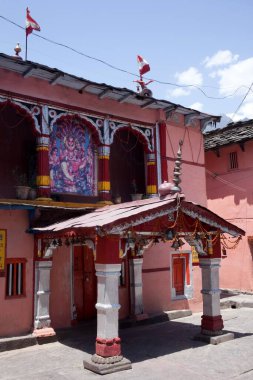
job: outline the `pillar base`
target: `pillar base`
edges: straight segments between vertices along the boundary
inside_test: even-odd
[[[121,357],[121,339],[118,337],[110,339],[105,339],[97,337],[96,340],[96,355],[103,358],[114,357]]]
[[[229,341],[234,339],[234,334],[232,333],[221,332],[221,335],[211,336],[212,335],[207,335],[202,333],[198,334],[194,337],[194,340],[197,340],[205,342],[210,344],[217,345],[221,343]]]
[[[105,358],[96,354],[95,354],[89,358],[84,360],[83,362],[84,368],[101,375],[117,372],[130,369],[132,368],[132,365],[130,361],[122,356],[114,356]]]
[[[45,337],[54,336],[56,335],[55,330],[51,327],[47,327],[39,329],[34,329],[33,333],[32,334],[33,336],[38,337]]]
[[[218,335],[222,334],[222,329],[224,328],[222,316],[220,315],[216,316],[212,316],[202,315],[201,328],[201,332],[206,335]]]

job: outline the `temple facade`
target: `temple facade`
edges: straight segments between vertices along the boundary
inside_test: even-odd
[[[156,313],[172,310],[203,310],[201,333],[208,336],[222,334],[223,324],[219,303],[219,270],[221,258],[220,240],[228,236],[236,245],[244,231],[207,209],[206,184],[202,130],[206,124],[219,118],[129,90],[96,83],[35,63],[0,54],[0,134],[2,143],[0,172],[2,180],[0,186],[0,336],[6,337],[30,333],[39,339],[54,335],[58,328],[70,326],[91,318],[97,318],[97,334],[93,355],[86,367],[103,374],[113,365],[120,369],[129,368],[132,364],[121,355],[121,342],[118,330],[118,320],[128,318],[138,321]]]

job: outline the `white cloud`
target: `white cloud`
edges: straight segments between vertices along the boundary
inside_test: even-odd
[[[187,86],[193,85],[196,86],[201,86],[203,81],[203,79],[202,75],[196,68],[192,67],[190,67],[190,68],[180,73],[176,73],[175,76],[178,85]],[[190,95],[194,87],[178,87],[176,88],[168,91],[167,94],[167,98],[171,98],[173,97],[175,98]]]
[[[213,71],[207,75],[213,79],[217,77],[217,72],[216,71]]]
[[[202,111],[203,107],[203,104],[199,102],[196,102],[194,103],[188,107],[199,111]]]
[[[173,89],[168,92],[168,96],[171,97],[178,98],[176,97],[186,96],[190,95],[191,91],[188,87],[187,89],[185,88],[180,87]]]
[[[198,86],[202,85],[203,81],[203,77],[201,73],[194,67],[190,67],[190,68],[180,73],[176,73],[175,76],[177,80],[177,83],[183,85],[193,85]]]
[[[204,59],[203,64],[206,66],[204,67],[210,68],[216,66],[220,66],[229,64],[238,60],[239,59],[239,55],[235,54],[234,56],[230,50],[220,50],[212,56],[210,57],[208,56]]]
[[[247,90],[252,83],[253,73],[253,57],[245,60],[240,61],[232,65],[227,68],[221,69],[217,71],[217,76],[220,78],[219,83],[220,88],[219,91],[221,95],[227,96],[231,94],[236,91],[235,95],[241,96],[246,94]],[[252,96],[252,91],[247,98],[249,100]]]
[[[245,119],[245,118],[249,119],[253,119],[253,101],[248,101],[250,102],[243,103],[242,105],[236,114],[230,113],[226,115],[231,118],[234,122]]]

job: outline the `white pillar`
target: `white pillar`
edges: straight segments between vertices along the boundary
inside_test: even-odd
[[[200,258],[200,267],[202,271],[202,290],[201,292],[203,296],[203,310],[202,323],[201,325],[202,329],[202,333],[210,335],[215,335],[220,334],[223,327],[223,322],[222,318],[220,314],[220,299],[219,278],[220,258]]]
[[[121,268],[121,264],[99,264],[95,264],[96,271],[98,292],[96,308],[97,310],[97,329],[96,350],[96,354],[103,357],[117,356],[121,354],[121,349],[120,340],[118,337],[118,312],[120,307],[119,302],[119,293],[118,289],[119,285],[119,279]]]
[[[33,335],[41,337],[45,336],[49,336],[56,335],[54,331],[51,327],[51,323],[49,307],[50,295],[50,274],[52,266],[52,261],[36,261],[35,264],[35,277],[34,300],[34,330]]]
[[[118,312],[120,307],[119,302],[119,295],[118,291],[119,283],[119,279],[121,268],[121,264],[100,264],[95,264],[97,279],[98,294],[96,307],[97,309],[97,326],[96,353],[92,357],[84,360],[83,363],[85,368],[100,374],[105,374],[125,370],[131,368],[131,362],[121,355],[121,341],[118,335]]]
[[[146,316],[143,312],[143,287],[142,274],[143,258],[134,258],[130,260],[130,278],[131,300],[131,311],[137,319],[141,319],[146,317]]]

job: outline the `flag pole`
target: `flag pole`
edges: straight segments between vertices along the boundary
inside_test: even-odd
[[[25,52],[25,59],[27,62],[27,32],[26,34],[26,39]]]

